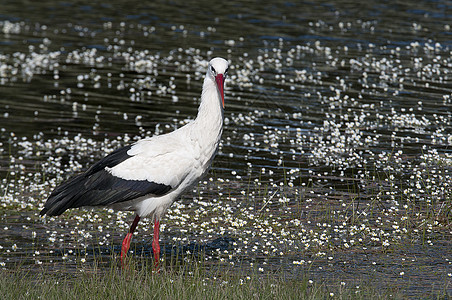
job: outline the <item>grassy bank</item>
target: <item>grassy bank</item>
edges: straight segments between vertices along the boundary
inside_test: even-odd
[[[20,270],[3,270],[0,279],[0,287],[3,299],[149,299],[325,299],[329,298],[342,299],[385,299],[389,297],[400,298],[391,290],[378,290],[373,287],[360,286],[346,287],[340,284],[335,287],[312,283],[307,280],[288,280],[279,275],[267,276],[242,276],[236,273],[221,272],[215,276],[206,274],[204,268],[190,266],[191,271],[186,271],[165,269],[157,273],[149,267],[138,264],[132,262],[125,271],[115,265],[106,270],[92,270],[65,275],[47,272],[43,270],[39,273]]]

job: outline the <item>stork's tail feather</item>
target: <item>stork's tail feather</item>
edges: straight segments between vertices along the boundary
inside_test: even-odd
[[[82,174],[71,179],[56,188],[51,194],[47,200],[44,207],[40,213],[41,216],[45,214],[49,216],[57,216],[62,214],[66,210],[72,207],[73,202],[78,198],[80,191],[82,187],[81,183],[85,180],[85,176]]]

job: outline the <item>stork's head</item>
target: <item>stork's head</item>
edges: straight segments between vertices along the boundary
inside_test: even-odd
[[[209,76],[213,76],[212,77],[216,83],[217,89],[220,95],[222,101],[222,105],[224,109],[224,81],[227,75],[229,65],[227,61],[225,59],[218,57],[212,59],[209,63],[208,70],[207,72]]]

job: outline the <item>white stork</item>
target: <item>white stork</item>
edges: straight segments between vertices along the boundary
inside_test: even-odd
[[[121,255],[121,264],[127,254],[133,234],[141,217],[151,217],[154,221],[154,238],[152,244],[155,264],[158,268],[160,251],[159,240],[159,222],[166,211],[177,198],[186,190],[199,181],[208,170],[217,151],[223,128],[224,92],[224,83],[228,70],[228,62],[222,58],[214,58],[209,63],[202,90],[201,101],[196,119],[182,127],[170,133],[143,139],[131,145],[118,149],[96,163],[83,173],[70,179],[56,188],[48,198],[40,215],[58,216],[68,209],[86,206],[103,206],[121,210],[135,211],[136,216],[122,244]]]

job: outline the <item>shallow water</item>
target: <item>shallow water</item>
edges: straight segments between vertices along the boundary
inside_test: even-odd
[[[451,293],[452,112],[450,4],[446,1],[410,1],[402,3],[384,3],[344,1],[305,3],[277,2],[269,6],[236,1],[191,4],[131,1],[125,5],[119,1],[97,4],[80,1],[75,4],[64,2],[18,4],[12,1],[3,3],[0,18],[0,171],[2,182],[0,244],[2,268],[13,268],[17,262],[58,269],[61,262],[69,270],[87,267],[99,254],[109,260],[127,230],[132,214],[98,210],[76,210],[46,221],[36,217],[51,189],[71,174],[80,171],[115,148],[143,137],[168,132],[195,118],[206,62],[213,56],[224,56],[232,62],[226,90],[225,128],[221,148],[208,177],[172,207],[163,221],[162,241],[169,256],[175,247],[185,252],[191,245],[216,249],[207,255],[207,263],[270,274],[278,270],[297,278],[305,276],[315,281],[356,283],[369,280],[382,287],[403,287],[406,296]],[[149,256],[150,222],[143,222],[135,239],[138,255]]]

